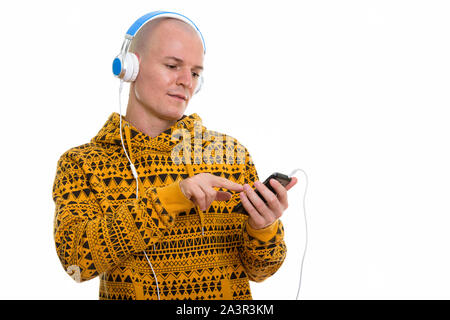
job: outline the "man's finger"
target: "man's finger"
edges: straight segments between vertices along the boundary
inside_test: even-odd
[[[244,190],[242,185],[234,182],[225,178],[216,176],[213,175],[212,178],[211,182],[213,187],[219,187],[238,192],[240,192]]]
[[[285,188],[287,189],[285,190],[290,190],[298,181],[299,180],[295,177],[292,177],[291,181],[289,183]]]
[[[241,192],[240,194],[240,198],[243,206],[247,212],[250,218],[252,218],[258,225],[262,225],[264,223],[264,219],[254,207],[245,192]]]

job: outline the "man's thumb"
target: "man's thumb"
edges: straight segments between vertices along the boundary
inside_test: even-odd
[[[214,200],[219,201],[226,201],[230,200],[232,196],[229,192],[219,191],[218,191],[216,195],[216,199]]]

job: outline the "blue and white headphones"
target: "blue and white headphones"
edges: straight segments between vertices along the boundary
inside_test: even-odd
[[[163,11],[153,11],[137,19],[125,34],[125,38],[120,52],[113,61],[112,70],[114,75],[125,82],[133,82],[137,77],[139,70],[139,62],[137,57],[134,53],[128,52],[131,42],[136,34],[143,26],[143,25],[152,20],[159,18],[168,17],[177,19],[185,22],[191,26],[198,34],[202,41],[204,53],[206,53],[205,43],[202,35],[200,31],[193,21],[181,14],[173,12]],[[194,93],[197,93],[201,88],[203,81],[203,76],[201,75]]]

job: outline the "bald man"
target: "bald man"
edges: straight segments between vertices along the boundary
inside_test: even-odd
[[[128,104],[122,132],[129,157],[138,174],[139,197],[136,199],[136,183],[121,145],[119,120],[121,115],[113,113],[98,133],[89,143],[69,149],[59,159],[53,189],[53,198],[55,202],[54,238],[58,256],[66,272],[78,283],[100,276],[99,299],[252,299],[249,281],[262,281],[276,272],[283,263],[286,253],[283,227],[280,217],[288,206],[287,191],[297,183],[295,177],[286,188],[276,181],[270,180],[276,194],[260,183],[248,150],[234,138],[205,128],[197,114],[183,115],[193,95],[203,68],[204,53],[201,39],[191,26],[177,19],[161,18],[148,23],[138,32],[129,49],[139,57],[139,74],[131,85]],[[179,157],[174,152],[179,146],[178,137],[183,137],[183,154]],[[234,212],[233,208],[241,202],[249,215]],[[258,190],[267,203],[256,194],[254,189]]]

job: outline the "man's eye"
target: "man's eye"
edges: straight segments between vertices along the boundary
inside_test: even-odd
[[[176,66],[174,65],[165,65],[169,68],[172,69],[176,68]]]
[[[194,78],[198,78],[200,75],[197,73],[193,72],[192,74]]]

